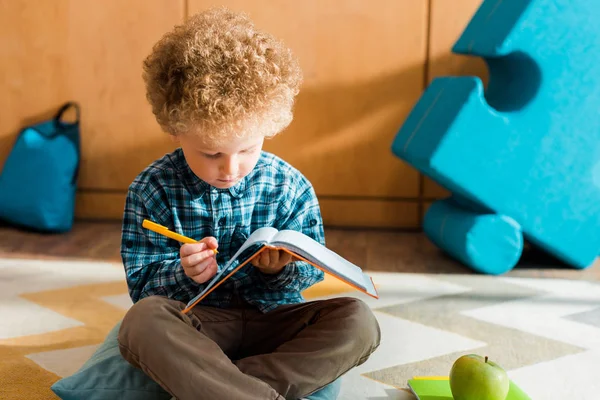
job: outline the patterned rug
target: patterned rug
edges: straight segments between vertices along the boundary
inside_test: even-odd
[[[372,299],[331,278],[305,292],[307,299],[346,295],[362,298],[373,308],[382,328],[382,345],[368,361],[345,376],[340,400],[409,400],[414,398],[406,389],[406,380],[415,375],[447,375],[453,360],[466,353],[486,354],[505,368],[513,380],[534,399],[596,399],[600,390],[600,283],[549,279],[504,278],[472,275],[438,275],[371,273],[381,295],[379,300]],[[44,261],[0,259],[0,400],[57,399],[49,387],[57,380],[76,371],[93,352],[130,305],[120,264],[76,261]]]

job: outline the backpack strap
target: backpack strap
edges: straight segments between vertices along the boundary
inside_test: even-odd
[[[70,101],[62,105],[53,119],[56,129],[55,135],[64,134],[67,132],[73,132],[73,129],[77,129],[80,122],[81,111],[78,103]],[[79,135],[70,135],[66,134],[74,143],[76,145],[78,161],[72,178],[72,184],[76,185],[79,176],[81,161],[81,147]],[[66,123],[61,120],[65,112],[72,107],[75,108],[76,114],[76,120],[72,123]]]
[[[70,126],[80,124],[80,107],[78,103],[74,102],[67,102],[58,110],[53,120],[58,128],[66,128]],[[69,123],[65,124],[62,120],[63,115],[70,107],[74,107],[76,111],[76,119],[74,123]]]

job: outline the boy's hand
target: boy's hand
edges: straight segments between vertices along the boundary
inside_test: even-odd
[[[280,272],[283,268],[286,265],[292,261],[292,255],[282,250],[269,249],[265,249],[257,256],[253,258],[250,262],[256,267],[263,273],[268,274],[276,274]]]
[[[186,275],[199,284],[203,284],[215,275],[217,270],[217,265],[214,251],[218,246],[217,240],[213,237],[207,237],[196,243],[190,244],[183,244],[180,249],[180,256],[181,264]]]

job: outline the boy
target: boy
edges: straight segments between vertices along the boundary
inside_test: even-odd
[[[177,399],[298,399],[324,388],[353,367],[362,364],[379,345],[380,333],[376,319],[364,302],[348,297],[305,303],[300,292],[324,278],[321,271],[280,251],[265,251],[210,294],[188,314],[181,313],[187,302],[196,295],[255,229],[264,226],[301,231],[324,244],[324,234],[319,206],[312,186],[301,173],[276,156],[262,151],[263,140],[281,132],[292,121],[292,106],[301,81],[301,71],[291,52],[268,34],[256,30],[247,17],[219,8],[196,15],[161,38],[143,64],[148,99],[159,124],[180,147],[151,164],[131,183],[125,204],[121,252],[133,305],[125,317],[118,337],[122,355],[133,365],[140,368]],[[183,245],[141,227],[146,218],[187,236],[198,239],[199,243]]]

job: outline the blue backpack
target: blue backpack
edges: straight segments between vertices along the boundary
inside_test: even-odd
[[[74,221],[75,199],[80,161],[80,109],[78,104],[69,101],[61,107],[53,119],[26,127],[21,131],[0,173],[0,219],[12,225],[43,232],[64,232],[71,229]],[[72,107],[76,109],[76,121],[67,123],[61,120],[65,112]]]

